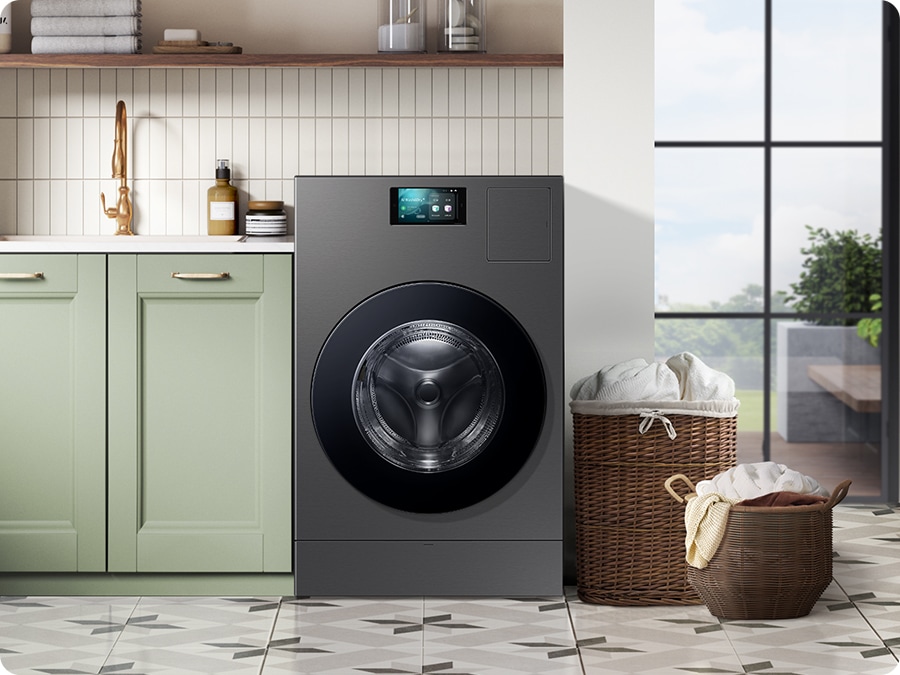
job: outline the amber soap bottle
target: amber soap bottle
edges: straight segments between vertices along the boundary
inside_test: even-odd
[[[208,189],[208,235],[233,235],[237,233],[236,225],[237,221],[238,195],[237,189],[230,184],[231,173],[230,168],[230,163],[228,159],[218,159],[216,169],[216,184]]]

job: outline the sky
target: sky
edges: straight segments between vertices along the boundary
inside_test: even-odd
[[[656,264],[658,297],[671,303],[705,305],[712,300],[725,301],[751,283],[763,283],[763,157],[761,149],[666,149],[656,150]],[[773,48],[773,140],[880,141],[881,0],[775,0]],[[656,0],[656,140],[760,141],[763,136],[763,0]],[[804,225],[876,233],[880,227],[880,150],[871,148],[835,149],[777,149],[773,150],[773,287],[786,292],[799,273],[806,236]]]

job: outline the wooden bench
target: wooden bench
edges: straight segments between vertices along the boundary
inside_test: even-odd
[[[807,372],[809,377],[853,410],[864,413],[876,413],[881,411],[881,365],[808,365]]]

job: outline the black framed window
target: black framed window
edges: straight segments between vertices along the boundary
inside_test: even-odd
[[[856,497],[898,499],[897,416],[881,414],[897,404],[897,242],[897,86],[896,9],[882,0],[656,0],[656,354],[660,359],[687,350],[734,377],[740,400],[738,461],[776,461],[806,472],[830,488],[845,478],[853,478]]]

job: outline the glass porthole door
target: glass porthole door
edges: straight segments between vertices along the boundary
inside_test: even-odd
[[[495,302],[476,291],[451,284],[423,282],[390,288],[365,300],[351,310],[334,329],[319,354],[312,385],[313,416],[321,446],[339,472],[362,493],[388,506],[415,512],[449,512],[479,502],[505,486],[527,461],[541,431],[546,396],[543,369],[531,340],[513,316]]]

